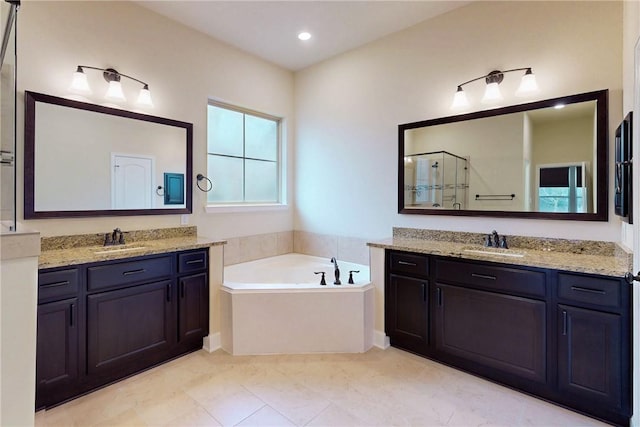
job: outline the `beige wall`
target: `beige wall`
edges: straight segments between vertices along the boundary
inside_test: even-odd
[[[407,215],[397,215],[397,124],[452,115],[449,108],[457,84],[493,70],[532,66],[542,91],[534,98],[543,99],[609,88],[610,136],[621,118],[622,84],[622,2],[546,2],[542,1],[494,2],[478,1],[296,73],[296,212],[294,229],[373,238],[390,236],[390,226],[400,226],[481,232],[497,229],[501,233],[619,241],[620,220],[614,216],[611,196],[608,222],[588,222]],[[504,105],[522,103],[523,99],[513,96],[520,76],[512,72],[503,83]],[[476,110],[485,108],[479,102],[483,89],[481,82],[467,86]]]
[[[18,87],[18,146],[23,147],[23,89],[60,96],[67,96],[72,74],[78,64],[115,68],[119,71],[148,82],[156,107],[145,113],[194,123],[194,174],[206,172],[206,107],[208,97],[285,118],[285,157],[288,179],[292,182],[293,120],[293,74],[288,71],[263,61],[129,2],[105,1],[26,1],[20,9],[18,47],[20,57]],[[273,212],[205,214],[206,194],[197,190],[194,183],[193,213],[189,223],[197,225],[200,235],[222,238],[292,230],[292,208]],[[34,220],[26,221],[28,227],[39,230],[45,235],[74,234],[88,232],[105,232],[117,226],[125,230],[175,226],[180,224],[180,215],[84,219]],[[135,99],[138,86],[123,80],[125,94],[131,101]],[[102,95],[106,89],[106,81],[102,87],[94,86],[94,95],[88,99],[98,104],[103,103]],[[18,179],[18,201],[23,199],[22,179]],[[22,176],[23,160],[18,158],[18,177]],[[285,191],[292,204],[292,183]],[[18,220],[23,218],[22,203],[18,204]],[[126,109],[138,109],[131,102]]]

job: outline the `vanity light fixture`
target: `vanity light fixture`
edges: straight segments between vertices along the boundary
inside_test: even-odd
[[[141,106],[153,107],[153,104],[148,84],[136,78],[123,74],[112,68],[102,68],[82,65],[78,65],[71,84],[70,90],[80,94],[91,94],[92,92],[88,82],[86,74],[84,72],[85,69],[97,70],[103,72],[103,77],[109,84],[108,88],[105,94],[106,99],[117,102],[125,102],[126,98],[124,95],[121,84],[121,78],[124,77],[135,81],[143,85],[137,100],[137,104]]]
[[[451,105],[451,109],[464,109],[470,106],[467,96],[462,87],[468,84],[479,80],[484,79],[486,84],[484,95],[481,102],[484,103],[493,103],[501,100],[502,96],[499,85],[503,80],[506,73],[518,71],[525,71],[519,86],[516,92],[516,96],[525,96],[539,91],[534,73],[530,67],[522,68],[510,69],[505,71],[495,70],[485,75],[467,81],[458,85],[453,101]]]

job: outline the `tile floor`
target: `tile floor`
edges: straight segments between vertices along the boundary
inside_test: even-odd
[[[212,354],[198,351],[53,409],[36,413],[36,426],[216,426],[220,425],[257,426],[406,426],[603,426],[597,421],[433,362],[390,347],[387,351],[373,349],[364,354],[291,355],[273,356],[232,356],[221,351]]]

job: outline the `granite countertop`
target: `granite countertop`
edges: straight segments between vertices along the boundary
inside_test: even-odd
[[[201,248],[226,244],[225,240],[217,240],[197,236],[195,227],[187,227],[179,229],[165,229],[134,232],[130,232],[132,236],[125,245],[104,246],[97,243],[104,235],[100,234],[51,237],[42,239],[42,251],[39,258],[39,265],[40,269],[112,260]]]
[[[512,245],[510,249],[488,248],[476,243],[483,235],[473,235],[474,240],[467,240],[459,234],[471,235],[473,233],[460,233],[455,237],[448,235],[424,235],[420,236],[405,232],[396,233],[394,228],[394,237],[380,241],[367,243],[372,247],[474,260],[489,261],[515,265],[545,268],[618,277],[622,277],[633,268],[632,254],[617,244],[610,242],[598,242],[577,240],[522,238],[512,236],[513,243],[521,243],[521,246]],[[522,254],[522,257],[499,255],[503,254]]]

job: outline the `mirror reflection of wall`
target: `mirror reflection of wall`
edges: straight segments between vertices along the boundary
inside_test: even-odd
[[[546,108],[408,129],[404,131],[405,181],[405,207],[409,209],[416,207],[500,211],[594,213],[597,199],[597,174],[595,169],[597,148],[597,101],[588,101],[567,105],[563,108]],[[422,169],[417,159],[419,153],[432,153],[444,151],[454,153],[468,160],[468,200],[460,206],[452,206],[444,195],[424,193],[419,197],[415,194],[407,194],[435,180],[431,164]],[[578,187],[570,185],[566,187],[574,196],[564,195],[564,202],[571,201],[571,208],[568,204],[557,202],[554,210],[550,210],[550,199],[546,199],[546,207],[541,207],[540,198],[541,192],[538,174],[541,167],[547,168],[553,165],[580,165],[583,179]],[[579,207],[575,207],[576,194],[581,194],[583,199]],[[443,175],[437,184],[444,187]],[[554,190],[543,190],[548,193],[559,190]],[[444,168],[450,171],[456,168]]]
[[[164,207],[163,197],[156,194],[155,189],[163,184],[165,170],[186,174],[185,128],[109,115],[46,103],[38,103],[36,111],[35,150],[35,189],[34,202],[36,211],[103,210],[118,209],[143,209]],[[185,204],[168,206],[178,208]],[[73,128],[68,127],[73,122]]]

